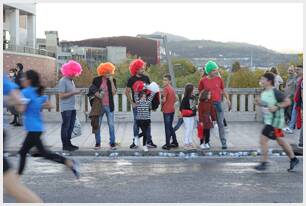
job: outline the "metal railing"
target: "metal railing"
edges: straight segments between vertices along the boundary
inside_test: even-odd
[[[56,58],[56,54],[43,49],[38,49],[30,47],[17,45],[9,44],[4,44],[3,46],[3,50],[5,51],[9,51],[22,53],[35,54],[40,55],[47,56],[51,57]]]

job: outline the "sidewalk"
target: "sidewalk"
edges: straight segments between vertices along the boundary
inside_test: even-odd
[[[229,122],[229,130],[227,134],[228,147],[227,152],[252,151],[259,149],[259,138],[262,128],[262,124],[254,122],[248,122],[244,123],[240,122]],[[106,123],[103,123],[101,127],[102,141],[102,148],[99,150],[94,150],[95,140],[94,134],[91,133],[91,127],[90,123],[82,123],[82,135],[73,139],[72,138],[72,143],[80,147],[80,149],[72,153],[74,155],[95,155],[97,151],[101,155],[108,155],[112,152],[108,146],[109,136],[108,127]],[[135,152],[142,152],[142,147],[135,149],[130,149],[129,146],[132,142],[133,134],[133,123],[123,123],[115,123],[115,130],[116,140],[120,145],[116,151],[121,155],[126,156],[134,155]],[[163,122],[159,123],[152,123],[152,129],[151,127],[153,141],[159,147],[155,149],[150,149],[146,155],[158,155],[159,152],[187,152],[183,148],[183,139],[184,129],[183,125],[176,133],[180,148],[167,151],[160,148],[165,144],[165,132]],[[60,136],[61,124],[59,121],[58,123],[49,123],[45,124],[46,130],[42,138],[45,144],[51,151],[62,152],[61,140]],[[5,151],[15,154],[21,146],[26,134],[22,127],[16,127],[10,126],[7,130],[8,136],[6,144]],[[217,153],[222,151],[219,137],[212,132],[211,139],[211,148],[209,152]],[[295,130],[295,133],[290,135],[286,134],[285,138],[290,144],[295,145],[298,143],[299,134],[300,130]],[[193,151],[203,155],[203,152],[199,146],[199,142],[195,129],[193,143],[198,148]],[[269,142],[270,148],[277,151],[281,151],[281,149],[274,140]],[[294,151],[297,153],[302,153],[301,149]],[[140,141],[142,144],[142,139]]]

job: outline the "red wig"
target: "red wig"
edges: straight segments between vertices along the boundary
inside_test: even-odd
[[[107,63],[101,63],[97,68],[97,72],[99,76],[103,76],[107,74],[111,74],[113,75],[115,70],[115,66],[111,63],[109,62],[105,62]]]
[[[134,59],[136,60],[133,60],[130,64],[129,68],[130,72],[131,75],[134,76],[136,75],[137,71],[144,67],[145,63],[143,60],[139,59]]]

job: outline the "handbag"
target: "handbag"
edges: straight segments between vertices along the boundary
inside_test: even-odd
[[[81,124],[78,118],[76,117],[75,123],[74,126],[72,133],[71,138],[75,138],[76,137],[81,136],[82,132],[81,128]]]

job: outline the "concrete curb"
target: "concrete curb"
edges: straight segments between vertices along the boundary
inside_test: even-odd
[[[155,149],[150,149],[147,153],[140,149],[123,149],[113,150],[107,149],[109,150],[103,149],[98,150],[90,149],[81,149],[76,151],[70,152],[61,150],[57,148],[51,151],[66,156],[166,156],[173,157],[178,156],[183,153],[186,155],[190,155],[192,154],[198,156],[234,156],[232,157],[239,156],[256,156],[260,155],[260,151],[252,149],[246,149],[242,150],[234,149],[221,150],[221,149],[208,150],[194,149],[190,150],[178,149],[169,150]],[[278,149],[269,149],[269,155],[282,156],[286,156],[283,151],[284,150]],[[13,149],[11,150],[6,150],[5,153],[6,156],[15,156],[19,153],[17,149]],[[294,151],[295,155],[299,156],[303,155],[303,149],[295,149]],[[40,156],[37,151],[33,151],[30,152],[32,156]]]

